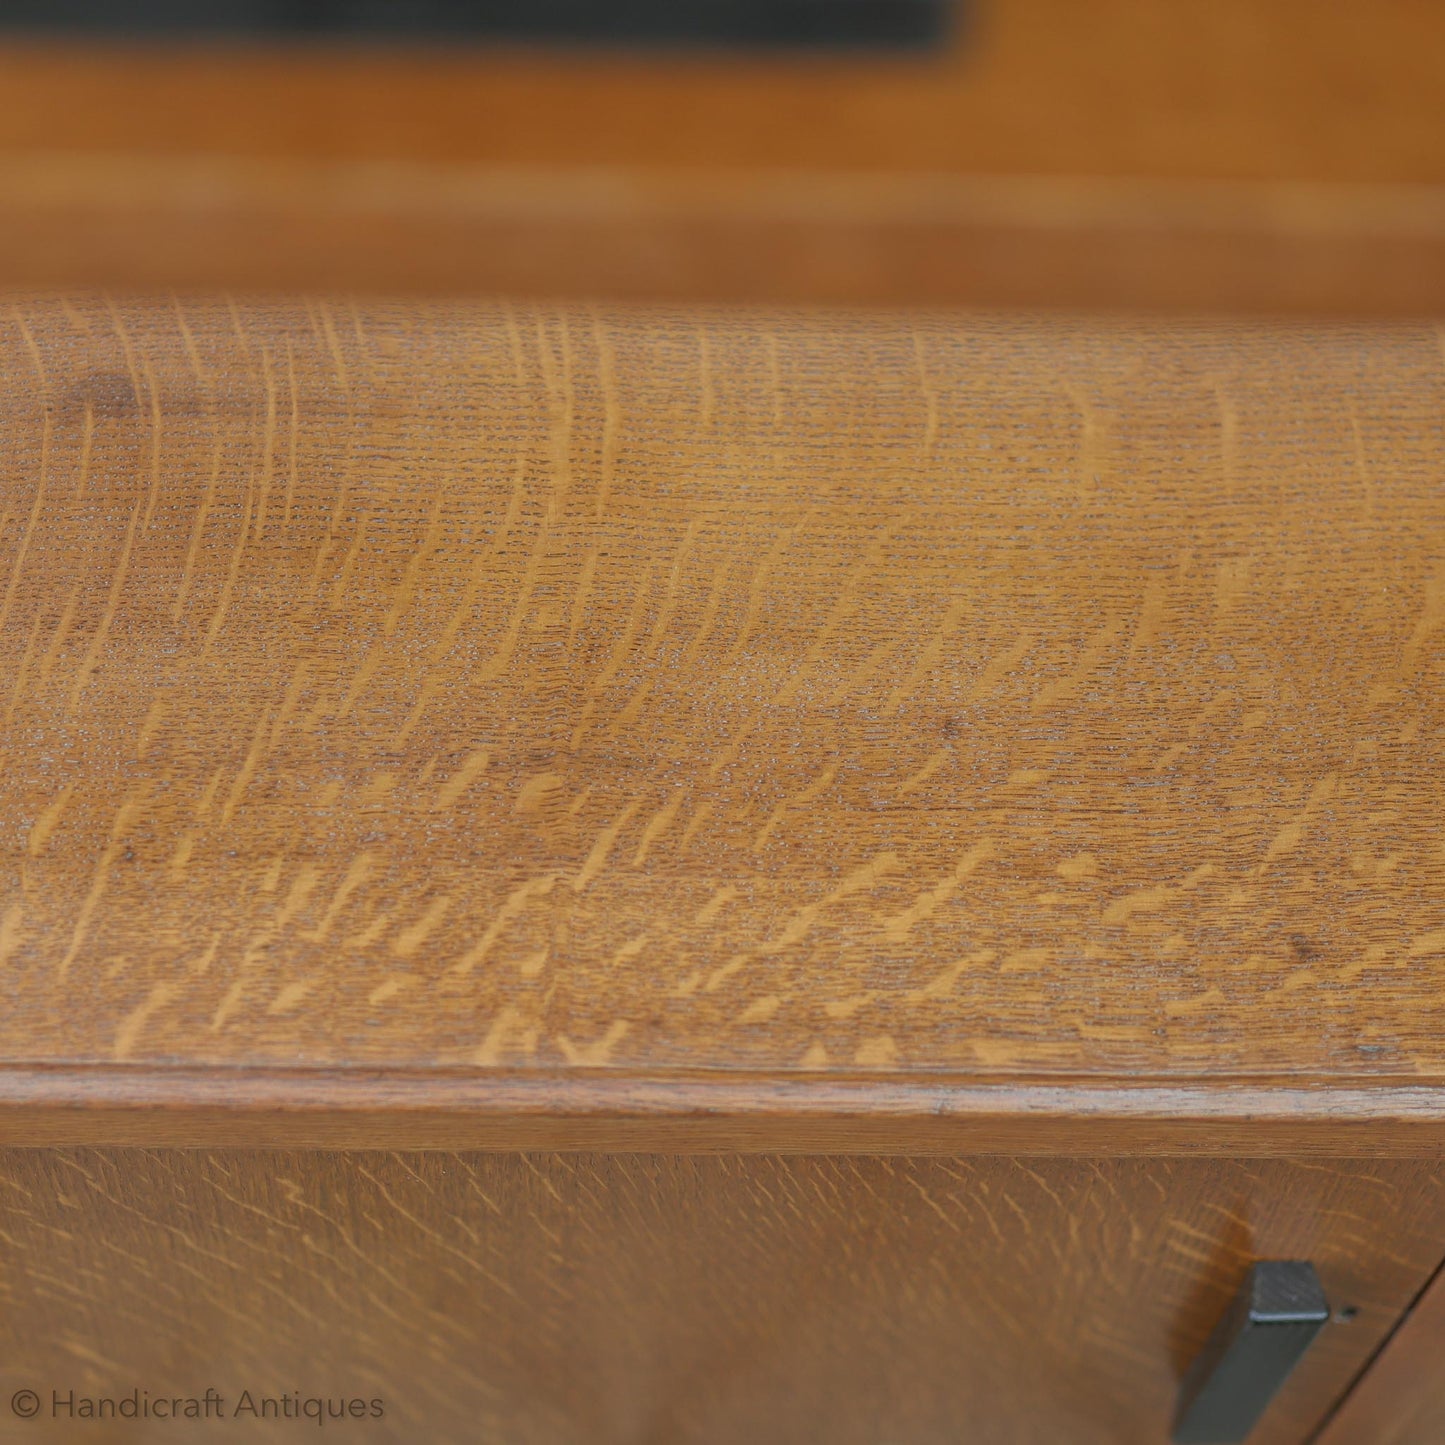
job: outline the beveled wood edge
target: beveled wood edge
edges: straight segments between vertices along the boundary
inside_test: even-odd
[[[1169,1080],[1143,1078],[1104,1080],[774,1076],[689,1073],[644,1076],[612,1071],[551,1073],[96,1065],[0,1065],[0,1146],[228,1147],[630,1151],[679,1153],[772,1152],[1093,1156],[1168,1155],[1419,1157],[1445,1156],[1445,1083],[1385,1079],[1348,1085],[1303,1079]]]
[[[402,293],[486,293],[631,301],[808,305],[1045,307],[1324,316],[1415,316],[1445,312],[1445,186],[1169,179],[630,167],[516,167],[414,162],[36,151],[0,153],[0,285],[7,287],[268,291],[348,289]]]

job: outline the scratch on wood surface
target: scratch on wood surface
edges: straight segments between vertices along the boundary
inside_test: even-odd
[[[775,428],[781,426],[783,417],[783,390],[779,352],[779,340],[776,332],[770,329],[764,329],[762,335],[767,367],[767,396],[771,404],[771,413],[770,420]]]
[[[272,724],[266,746],[268,751],[274,751],[286,726],[296,711],[302,694],[309,680],[310,665],[306,657],[297,658],[280,705]]]
[[[111,326],[121,346],[131,386],[135,406],[138,411],[144,408],[144,394],[131,335],[113,298],[107,297],[105,303]]]
[[[1164,619],[1166,591],[1164,582],[1157,578],[1152,578],[1146,581],[1128,653],[1130,660],[1150,646],[1159,634]]]
[[[1066,381],[1062,386],[1080,415],[1080,436],[1075,488],[1078,501],[1086,500],[1102,480],[1102,444],[1103,430],[1096,407],[1089,400],[1080,386]]]
[[[403,617],[415,599],[421,574],[443,539],[442,510],[445,494],[440,483],[434,490],[425,532],[419,544],[409,555],[394,596],[381,623],[384,636],[394,635]]]
[[[261,447],[261,463],[254,523],[254,538],[258,543],[264,538],[270,497],[275,473],[275,460],[278,424],[278,395],[274,364],[269,346],[261,345],[263,387],[265,400],[264,420]]]

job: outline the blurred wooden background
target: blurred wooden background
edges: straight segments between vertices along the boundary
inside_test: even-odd
[[[979,0],[951,43],[935,54],[737,56],[512,48],[111,44],[9,39],[0,51],[0,284],[455,289],[667,299],[1091,306],[1393,314],[1433,311],[1445,302],[1445,7],[1417,0]]]

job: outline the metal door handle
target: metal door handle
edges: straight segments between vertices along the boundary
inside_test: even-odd
[[[1329,1317],[1329,1308],[1313,1264],[1303,1261],[1262,1261],[1253,1265],[1230,1306],[1182,1380],[1172,1439],[1178,1445],[1225,1445],[1245,1441],[1267,1405]]]

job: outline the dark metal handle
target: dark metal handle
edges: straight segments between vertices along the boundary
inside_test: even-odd
[[[297,33],[430,38],[467,37],[483,41],[547,41],[571,44],[816,48],[905,49],[938,46],[948,37],[957,0],[127,0],[0,0],[0,29],[178,35],[288,35]]]
[[[1263,1261],[1253,1265],[1235,1298],[1182,1381],[1173,1435],[1176,1445],[1229,1445],[1245,1441],[1267,1406],[1331,1313],[1313,1265],[1303,1261]]]

